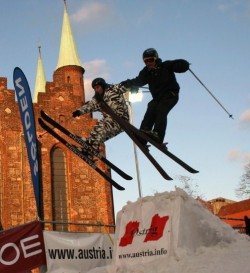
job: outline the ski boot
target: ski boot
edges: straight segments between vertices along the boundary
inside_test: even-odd
[[[166,145],[169,143],[167,142],[163,143],[163,142],[160,138],[158,133],[156,131],[152,131],[140,129],[140,131],[147,135],[149,137],[156,142],[161,145],[164,146],[165,149],[168,149]]]
[[[140,131],[147,135],[149,137],[156,142],[161,144],[162,142],[160,139],[159,134],[157,132],[153,131],[146,130],[140,129]]]

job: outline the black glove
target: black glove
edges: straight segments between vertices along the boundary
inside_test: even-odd
[[[126,88],[130,88],[132,85],[131,80],[127,79],[129,80],[126,80],[119,83],[124,86]]]
[[[77,110],[72,113],[72,117],[75,117],[73,118],[78,117],[82,114],[80,110]]]
[[[135,86],[133,86],[133,88],[132,86],[130,90],[131,94],[137,94],[139,90],[139,87]]]
[[[181,73],[186,72],[189,68],[189,64],[186,60],[180,59],[173,61],[173,64],[172,69],[174,72]]]

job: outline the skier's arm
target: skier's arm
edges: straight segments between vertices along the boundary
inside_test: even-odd
[[[118,84],[113,85],[113,90],[114,88],[115,92],[117,92],[121,94],[125,93],[131,90],[130,89],[130,88],[125,87],[125,86],[120,83]]]
[[[173,72],[178,73],[182,73],[186,72],[189,68],[189,62],[185,61],[187,60],[181,59],[177,59],[172,61],[167,61],[163,62],[163,65],[167,67],[167,68]]]
[[[73,118],[74,117],[77,117],[87,113],[97,111],[99,108],[98,104],[96,100],[96,99],[93,98],[92,100],[82,106],[72,113]]]
[[[143,70],[141,70],[138,76],[132,79],[128,79],[124,81],[123,80],[120,84],[126,87],[127,88],[136,88],[141,87],[147,84],[146,73],[145,67]]]

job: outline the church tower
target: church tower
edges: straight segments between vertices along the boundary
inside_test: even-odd
[[[109,183],[84,162],[54,138],[43,130],[37,122],[36,126],[39,146],[41,193],[43,216],[46,229],[65,231],[83,231],[94,232],[98,231],[96,224],[101,223],[108,225],[114,225],[114,215],[112,189]],[[4,229],[19,225],[36,219],[36,208],[26,148],[20,118],[18,106],[15,100],[14,90],[7,90],[7,78],[0,78],[0,181],[1,221]],[[89,114],[71,120],[72,112],[78,108],[85,102],[84,85],[84,69],[80,61],[71,28],[66,3],[64,1],[64,10],[60,48],[57,66],[51,82],[45,80],[45,75],[42,64],[41,49],[39,48],[36,82],[33,100],[36,123],[42,109],[57,121],[61,123],[71,131],[78,135],[86,137],[97,121]],[[110,171],[103,162],[98,161],[96,165],[110,176]]]
[[[39,49],[39,53],[37,67],[37,71],[35,85],[34,93],[33,98],[33,102],[37,102],[38,93],[44,93],[45,91],[45,89],[46,79],[44,70],[43,65],[41,53],[41,46],[39,46],[38,49]]]

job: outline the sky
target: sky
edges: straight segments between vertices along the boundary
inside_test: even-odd
[[[85,86],[88,99],[94,96],[89,84],[95,77],[103,77],[109,83],[118,83],[123,80],[135,77],[143,67],[142,54],[145,49],[154,46],[162,60],[186,59],[190,64],[190,68],[234,118],[230,117],[190,72],[176,74],[177,80],[181,88],[179,104],[169,113],[167,132],[165,138],[169,150],[194,168],[199,170],[199,174],[190,174],[164,155],[150,147],[150,151],[174,180],[170,181],[164,180],[142,153],[138,151],[139,170],[136,171],[134,148],[132,141],[123,133],[106,143],[107,158],[133,177],[133,181],[125,181],[112,172],[113,179],[126,188],[123,192],[113,189],[115,212],[119,211],[128,201],[136,201],[141,187],[141,196],[151,195],[160,192],[169,191],[180,185],[180,176],[187,176],[193,185],[198,185],[198,192],[206,200],[223,197],[237,201],[235,190],[245,170],[244,166],[250,162],[249,134],[250,130],[250,83],[249,74],[250,60],[249,56],[250,40],[250,0],[212,0],[208,1],[190,0],[144,0],[122,1],[109,0],[99,1],[67,0],[68,11],[77,49],[85,72]],[[51,81],[58,61],[63,13],[63,0],[24,0],[16,1],[3,1],[0,11],[0,31],[1,35],[0,52],[0,76],[8,78],[8,89],[14,89],[12,78],[14,67],[19,66],[24,72],[32,89],[34,91],[38,56],[38,46],[41,45],[42,59],[47,81]],[[139,127],[151,95],[144,91],[142,101],[131,104],[135,126]],[[138,184],[137,173],[141,178]]]

